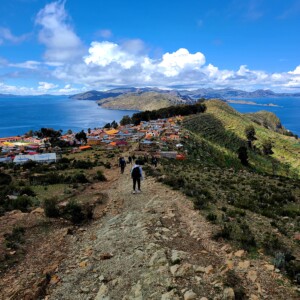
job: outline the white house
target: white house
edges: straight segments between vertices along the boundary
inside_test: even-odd
[[[47,163],[56,162],[57,160],[56,153],[44,153],[44,154],[26,155],[19,155],[15,156],[14,161],[14,163],[18,164],[22,164],[28,161],[34,161],[40,163]]]

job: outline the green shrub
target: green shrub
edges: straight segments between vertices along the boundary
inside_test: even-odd
[[[72,168],[81,169],[91,169],[96,165],[93,162],[89,161],[79,160],[75,160],[72,165],[74,167]]]
[[[73,174],[72,181],[74,183],[87,183],[89,182],[85,175],[82,173],[78,173],[74,175]]]
[[[9,185],[12,181],[12,177],[9,175],[4,173],[0,173],[0,185]]]
[[[82,213],[82,208],[79,204],[72,200],[72,201],[69,202],[65,208],[63,213],[66,218],[70,220],[71,220],[71,222],[75,224],[79,224],[83,222],[85,220],[85,216],[83,212]]]
[[[247,213],[243,210],[239,209],[229,209],[227,212],[228,217],[232,217],[234,218],[238,216],[244,217],[246,214]]]
[[[207,220],[213,223],[215,223],[217,219],[217,215],[213,213],[209,213],[206,217]]]
[[[22,195],[33,196],[33,197],[36,196],[35,192],[30,188],[32,187],[26,186],[22,188],[21,188],[19,192],[21,196]]]
[[[22,165],[23,169],[30,170],[36,167],[38,163],[34,161],[30,160],[26,162]]]
[[[21,210],[23,212],[27,212],[30,207],[32,206],[32,200],[29,196],[23,195],[22,196],[18,196],[16,199],[12,200],[11,201],[11,205],[12,209]]]
[[[107,180],[105,176],[102,171],[98,170],[95,176],[95,179],[99,181],[106,181]]]
[[[193,200],[194,205],[194,209],[200,210],[207,207],[210,202],[214,202],[212,201],[213,199],[212,195],[208,190],[204,189],[200,189],[202,190],[198,190],[196,196],[195,194],[195,198]]]
[[[262,246],[264,250],[267,255],[270,255],[275,257],[276,253],[281,252],[285,252],[286,250],[286,248],[282,241],[276,235],[272,233],[266,233],[262,242]]]
[[[238,221],[234,221],[229,224],[224,224],[220,231],[216,234],[215,234],[214,238],[217,239],[222,238],[236,242],[239,246],[240,247],[248,251],[254,250],[256,247],[256,242],[253,234],[250,229],[250,228],[246,222],[242,221],[236,222]]]
[[[24,238],[25,230],[23,227],[14,227],[12,231],[12,233],[4,235],[5,239],[5,244],[7,248],[10,248],[15,250],[19,248],[21,244],[25,243],[24,242]]]
[[[58,201],[57,198],[53,197],[54,198],[49,198],[44,200],[44,209],[46,217],[52,218],[56,218],[59,217],[60,213],[58,208],[57,205]]]
[[[286,269],[287,275],[298,284],[300,284],[300,262],[298,261],[293,261],[295,260],[288,262],[285,269]]]

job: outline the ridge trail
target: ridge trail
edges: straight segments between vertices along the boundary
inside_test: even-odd
[[[124,174],[118,176],[116,169],[109,171],[115,174],[108,189],[100,191],[107,194],[109,200],[103,217],[97,220],[77,234],[72,236],[73,241],[68,258],[60,265],[56,276],[61,280],[57,283],[49,286],[47,300],[55,300],[68,299],[77,300],[130,300],[157,299],[161,300],[192,299],[234,299],[233,289],[224,286],[222,280],[228,270],[235,270],[243,279],[243,285],[246,285],[247,299],[287,299],[287,293],[291,295],[289,299],[296,299],[289,293],[285,287],[274,284],[276,277],[281,276],[267,269],[268,264],[259,260],[244,260],[245,253],[241,251],[234,253],[230,245],[211,240],[213,226],[204,219],[197,211],[193,210],[192,202],[178,191],[174,191],[149,177],[141,183],[142,193],[138,194],[132,194],[132,181],[129,174],[129,166],[127,166]]]

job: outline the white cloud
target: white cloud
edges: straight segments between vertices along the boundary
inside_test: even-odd
[[[38,89],[44,91],[46,91],[57,88],[59,86],[52,83],[44,82],[39,82],[39,86]]]
[[[0,44],[2,44],[5,42],[3,41],[7,41],[15,44],[20,43],[24,41],[28,38],[29,35],[28,34],[24,34],[19,36],[13,35],[10,29],[5,27],[0,27]]]
[[[180,72],[188,70],[200,70],[200,67],[205,64],[205,59],[204,55],[200,52],[194,54],[190,54],[188,50],[183,48],[181,48],[175,52],[171,53],[167,53],[163,55],[162,60],[157,66],[162,69],[162,72],[165,76],[170,77],[176,76],[180,74]]]
[[[26,61],[21,63],[16,63],[12,64],[14,63],[9,64],[9,66],[14,67],[28,69],[37,69],[41,64],[40,62],[36,61]]]
[[[82,43],[80,39],[76,34],[68,21],[68,15],[64,7],[64,1],[58,1],[49,4],[44,7],[38,14],[36,18],[36,23],[42,27],[39,33],[39,41],[46,46],[46,51],[44,56],[47,61],[52,62],[65,62],[73,60],[81,56],[82,55],[83,47]]]
[[[84,60],[87,65],[92,64],[97,65],[101,67],[105,67],[110,65],[114,63],[124,68],[125,69],[129,69],[135,65],[136,63],[135,59],[132,55],[127,52],[123,51],[120,46],[114,43],[108,42],[93,42],[89,50],[90,55],[84,58]]]
[[[189,88],[196,88],[202,86],[219,88],[226,87],[230,87],[249,90],[253,90],[259,88],[273,88],[277,90],[300,86],[296,75],[300,72],[300,66],[293,71],[273,74],[260,70],[251,70],[247,65],[242,65],[236,70],[232,70],[220,69],[212,64],[206,64],[205,56],[201,52],[191,53],[186,49],[181,48],[176,51],[164,53],[161,57],[154,59],[145,53],[146,48],[143,43],[138,40],[134,40],[121,44],[106,41],[102,42],[92,42],[89,50],[89,54],[84,57],[83,61],[75,64],[63,65],[54,69],[53,76],[61,80],[78,84],[83,84],[88,89],[102,89],[109,86],[149,86],[170,87],[179,86]],[[137,50],[134,52],[134,45],[137,45]]]

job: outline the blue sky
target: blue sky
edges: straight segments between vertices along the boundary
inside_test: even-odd
[[[59,1],[35,0],[0,0],[0,93],[27,94],[70,94],[92,89],[100,90],[122,86],[173,88],[185,88],[192,89],[205,87],[220,88],[234,88],[247,90],[270,89],[277,91],[296,92],[300,91],[300,0],[184,0],[146,0],[142,1],[124,0],[112,0],[108,1],[94,0],[77,1],[73,0]]]

